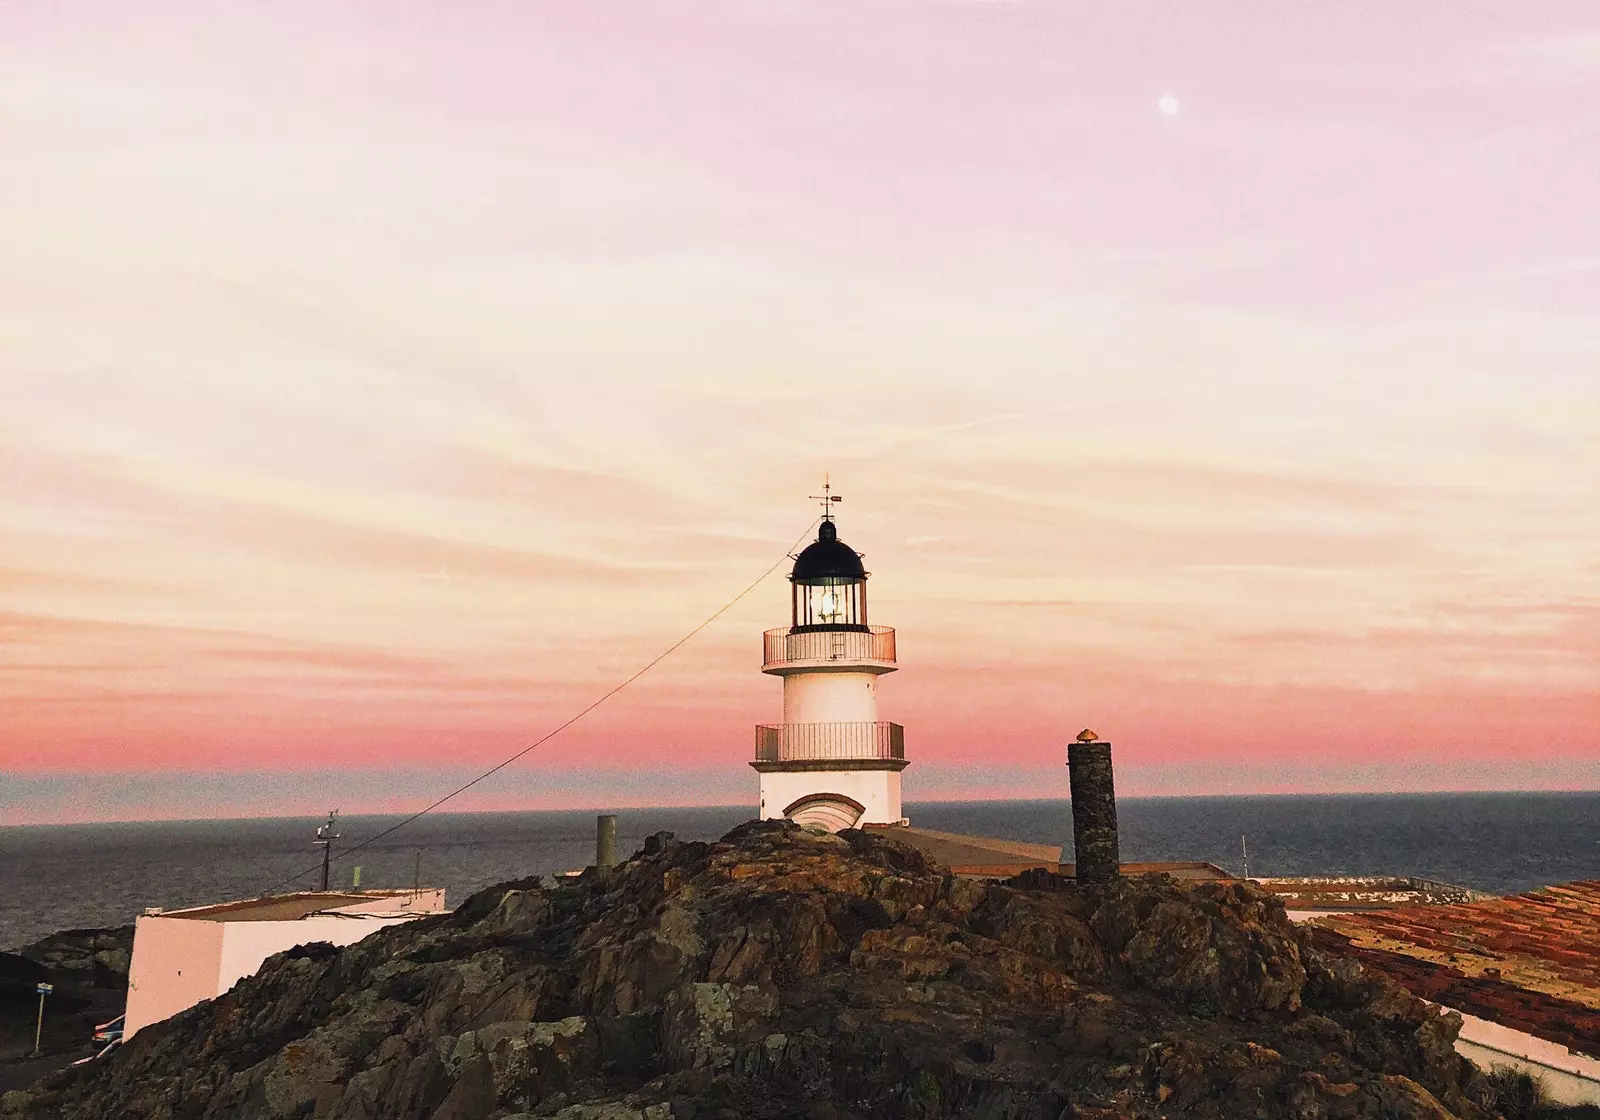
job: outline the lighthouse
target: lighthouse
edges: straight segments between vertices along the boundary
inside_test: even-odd
[[[877,682],[897,668],[894,629],[867,624],[867,574],[860,555],[839,539],[832,509],[841,499],[824,486],[822,518],[816,539],[796,556],[791,575],[791,624],[764,632],[763,671],[783,680],[783,721],[756,728],[756,756],[751,765],[759,774],[761,819],[783,818],[833,831],[870,824],[905,824],[901,809],[901,774],[906,766],[902,726],[877,719]]]

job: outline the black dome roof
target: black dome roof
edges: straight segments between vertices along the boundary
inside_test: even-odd
[[[867,574],[857,553],[837,538],[837,528],[830,519],[819,526],[818,539],[798,554],[790,578],[794,581],[805,581],[831,577],[854,580],[864,580]]]

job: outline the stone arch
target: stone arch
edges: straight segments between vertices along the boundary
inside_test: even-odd
[[[865,806],[851,797],[835,793],[814,793],[799,798],[784,809],[784,816],[798,824],[823,828],[832,833],[856,826],[865,812]]]

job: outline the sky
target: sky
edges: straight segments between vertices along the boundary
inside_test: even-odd
[[[775,565],[779,568],[636,684],[451,807],[567,808],[755,802],[751,725],[780,719],[780,684],[759,672],[761,630],[787,623],[783,558],[805,535],[825,472],[840,495],[840,536],[867,557],[871,621],[897,627],[901,670],[881,683],[880,716],[906,726],[906,799],[1065,797],[1064,744],[1086,725],[1114,743],[1123,795],[1600,787],[1600,116],[1600,33],[1583,2],[1236,4],[1002,2],[498,4],[13,0],[0,6],[0,824],[414,809],[525,747],[658,655]]]

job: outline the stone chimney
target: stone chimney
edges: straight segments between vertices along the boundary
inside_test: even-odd
[[[1105,883],[1120,876],[1120,863],[1111,750],[1111,743],[1100,741],[1093,731],[1086,729],[1068,747],[1068,761],[1076,876],[1078,883]]]

